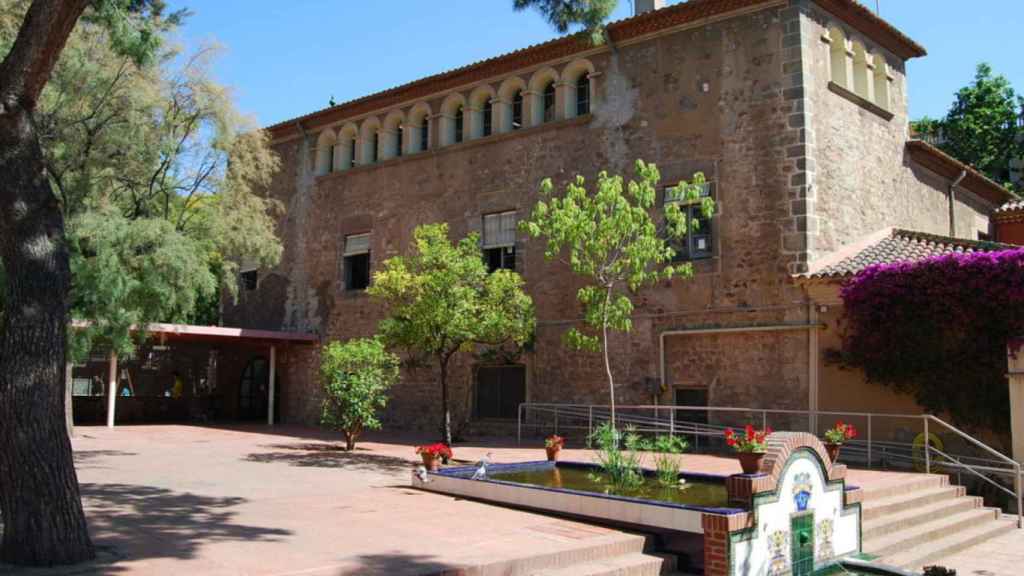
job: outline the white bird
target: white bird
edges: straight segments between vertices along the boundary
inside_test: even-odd
[[[493,453],[489,452],[477,463],[477,468],[476,470],[471,478],[473,480],[482,480],[486,479],[486,470],[487,466],[490,462]]]
[[[421,465],[416,469],[416,474],[421,483],[427,483],[431,480],[429,480],[426,468]]]

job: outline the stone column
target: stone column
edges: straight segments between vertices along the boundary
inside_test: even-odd
[[[1008,375],[1010,399],[1010,410],[1013,458],[1019,462],[1024,462],[1024,338],[1009,342],[1008,349]]]
[[[270,350],[269,373],[268,400],[268,404],[267,424],[273,427],[274,423],[275,402],[276,382],[276,370],[277,366],[276,351],[276,346],[271,345]]]

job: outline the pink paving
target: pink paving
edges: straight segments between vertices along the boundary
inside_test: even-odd
[[[382,436],[361,444],[353,454],[338,450],[338,439],[316,430],[298,428],[167,426],[127,426],[115,428],[79,428],[74,444],[80,481],[93,536],[101,552],[101,561],[90,567],[44,573],[93,574],[283,575],[338,576],[353,574],[405,575],[467,573],[499,573],[517,559],[560,554],[583,559],[605,548],[630,545],[637,537],[616,530],[409,489],[409,472],[418,461],[412,447],[424,438]],[[456,459],[474,461],[488,453],[498,462],[544,459],[543,447],[520,448],[512,441],[480,441],[455,446]],[[685,454],[682,458],[685,469],[726,474],[739,471],[734,459]],[[849,482],[873,490],[899,480],[904,474],[850,471]],[[590,460],[591,452],[581,449],[566,449],[566,460]]]

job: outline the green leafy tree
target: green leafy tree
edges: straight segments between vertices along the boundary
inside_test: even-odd
[[[550,259],[558,258],[590,283],[579,290],[576,296],[583,307],[585,332],[573,327],[566,334],[566,342],[571,348],[594,351],[602,350],[609,389],[611,424],[615,425],[615,389],[608,344],[608,330],[627,332],[632,328],[632,293],[661,279],[693,276],[690,262],[671,264],[675,253],[670,240],[681,238],[699,226],[699,220],[686,217],[676,202],[665,202],[664,222],[660,227],[650,213],[657,199],[656,188],[661,177],[655,165],[638,160],[635,165],[638,179],[625,184],[622,177],[599,173],[594,192],[587,191],[583,176],[578,176],[566,186],[564,197],[554,197],[552,180],[546,178],[541,185],[542,200],[534,208],[531,219],[519,225],[532,237],[545,237],[546,243],[545,256]],[[703,174],[697,173],[691,182],[682,182],[670,192],[670,199],[688,203],[700,202],[704,217],[711,217],[715,205],[709,196],[701,197],[705,182]]]
[[[373,278],[369,293],[385,303],[388,315],[380,324],[380,334],[389,345],[429,358],[438,367],[442,401],[442,417],[441,428],[444,442],[450,445],[452,441],[451,412],[448,377],[450,360],[459,352],[468,352],[479,346],[521,345],[531,339],[535,323],[533,302],[524,291],[521,276],[509,270],[498,270],[490,274],[482,261],[478,236],[474,233],[454,244],[449,240],[447,224],[431,224],[416,227],[411,254],[387,259]]]
[[[982,63],[977,66],[974,81],[957,92],[955,101],[944,119],[937,121],[926,118],[915,123],[918,130],[935,135],[941,135],[939,146],[946,152],[964,162],[972,165],[998,183],[1007,183],[1010,179],[1010,163],[1012,159],[1024,157],[1024,131],[1017,120],[1024,111],[1024,99],[1016,93],[1006,76],[994,74],[990,65]]]
[[[379,338],[367,339],[355,339],[342,343],[335,341],[330,343],[321,350],[321,363],[320,370],[325,396],[322,406],[321,425],[342,432],[345,437],[347,450],[354,450],[357,439],[366,430],[376,430],[382,428],[377,412],[386,406],[388,389],[399,379],[400,360],[397,356],[387,351]]]
[[[6,280],[4,321],[0,327],[0,508],[5,516],[0,561],[17,564],[46,565],[74,563],[94,557],[94,548],[88,535],[64,417],[66,342],[71,278],[63,212],[49,180],[39,177],[47,172],[37,112],[41,97],[75,25],[83,14],[105,30],[105,37],[113,49],[140,65],[151,57],[160,38],[153,33],[167,21],[162,2],[142,0],[35,0],[31,3],[9,0],[1,6],[0,31],[8,32],[0,41],[0,174],[5,182],[0,197],[0,258],[6,270],[17,271]]]
[[[618,4],[618,0],[515,0],[513,5],[516,10],[537,9],[559,33],[567,33],[572,26],[580,26],[590,37],[592,43],[596,45],[603,44],[606,39],[603,25]]]

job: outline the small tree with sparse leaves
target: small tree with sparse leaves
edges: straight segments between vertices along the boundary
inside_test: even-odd
[[[343,343],[334,341],[322,348],[320,370],[325,396],[322,404],[321,425],[344,433],[347,451],[354,450],[357,438],[366,430],[377,430],[382,427],[377,412],[386,406],[388,389],[399,379],[399,358],[386,350],[380,338],[367,339],[352,339]]]
[[[584,177],[578,176],[567,185],[564,196],[553,197],[553,182],[546,178],[541,185],[542,200],[535,206],[531,219],[519,225],[532,237],[545,237],[547,242],[545,254],[548,259],[559,258],[577,274],[591,282],[576,294],[584,312],[584,331],[574,327],[565,334],[566,343],[572,348],[593,351],[602,350],[609,388],[612,426],[615,426],[615,388],[608,348],[608,330],[631,331],[633,306],[631,294],[642,287],[674,276],[689,277],[693,274],[690,262],[671,264],[675,253],[670,242],[698,229],[699,220],[687,217],[678,204],[700,202],[704,217],[710,217],[714,209],[712,198],[701,195],[706,185],[703,173],[697,173],[691,182],[682,182],[670,191],[670,201],[665,203],[664,218],[654,218],[651,213],[656,201],[660,175],[655,165],[638,160],[636,164],[637,179],[625,184],[622,177],[600,172],[594,192],[586,190]]]

